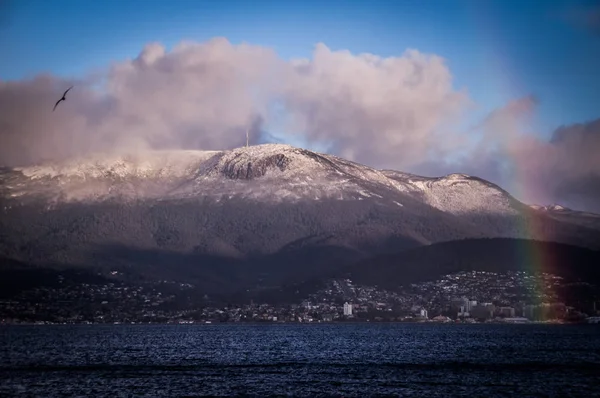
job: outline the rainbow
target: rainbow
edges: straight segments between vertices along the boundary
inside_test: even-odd
[[[524,87],[508,56],[504,56],[510,52],[502,38],[503,34],[501,29],[510,27],[500,27],[492,5],[487,2],[470,3],[468,11],[472,21],[477,28],[480,47],[482,52],[478,59],[480,70],[486,71],[491,86],[488,101],[499,106],[506,104],[515,99],[524,97],[531,94],[520,88]],[[532,239],[527,244],[518,246],[517,260],[522,271],[528,272],[533,274],[550,273],[557,268],[561,260],[554,253],[550,253],[533,240],[541,241],[548,237],[547,224],[543,221],[547,218],[532,209],[531,213],[519,218],[519,232],[525,238]],[[505,170],[512,178],[506,179],[511,182],[505,188],[518,200],[525,201],[539,197],[539,193],[533,190],[534,184],[528,184],[528,178],[516,157],[511,155],[507,148],[514,134],[506,134],[498,137],[497,149],[503,152],[506,157]],[[535,287],[535,291],[538,297],[555,294],[540,281]],[[516,130],[523,126],[510,124],[505,128]],[[536,121],[532,120],[535,127]]]

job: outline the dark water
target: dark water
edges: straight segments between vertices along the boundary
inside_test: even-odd
[[[538,325],[339,324],[335,325],[218,325],[136,326],[20,326],[0,327],[0,396],[87,396],[91,397],[232,395],[357,396],[388,395],[430,397],[466,396],[471,397],[529,396],[580,397],[600,396],[600,328],[596,326]]]

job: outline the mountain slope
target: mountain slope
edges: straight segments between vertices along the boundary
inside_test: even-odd
[[[0,170],[0,255],[36,266],[69,266],[136,269],[148,275],[163,269],[172,277],[214,280],[215,284],[227,284],[227,273],[217,270],[235,267],[239,285],[276,284],[291,278],[306,278],[335,269],[354,260],[440,242],[471,238],[532,238],[600,248],[600,229],[593,223],[582,223],[580,213],[560,218],[520,203],[499,187],[481,179],[457,174],[436,178],[421,177],[394,171],[381,171],[336,157],[287,146],[270,144],[225,151],[158,151],[119,156],[99,156],[21,168]]]
[[[518,214],[522,205],[509,194],[498,186],[482,179],[462,174],[452,174],[442,177],[430,178],[384,169],[383,173],[390,178],[401,183],[407,187],[411,195],[437,209],[455,214],[469,214],[478,213],[512,215]]]
[[[541,206],[532,205],[531,208],[535,210],[539,214],[543,214],[553,219],[563,222],[565,222],[582,226],[589,228],[600,230],[600,214],[596,214],[587,212],[577,211],[559,205]]]

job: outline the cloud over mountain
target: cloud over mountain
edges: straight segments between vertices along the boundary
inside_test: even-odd
[[[495,181],[510,190],[517,190],[516,194],[527,201],[541,203],[562,203],[575,208],[600,212],[600,119],[559,127],[553,133],[551,139],[547,141],[532,133],[527,122],[533,116],[539,101],[531,96],[515,100],[503,107],[492,112],[481,124],[482,140],[461,163],[449,166]]]
[[[458,124],[473,104],[466,91],[454,88],[451,71],[441,57],[409,49],[400,56],[384,58],[369,54],[353,54],[348,51],[333,51],[323,44],[317,44],[311,59],[282,60],[272,49],[248,44],[234,45],[222,37],[201,43],[185,42],[168,51],[159,43],[149,43],[135,59],[121,61],[81,79],[66,81],[52,75],[40,75],[29,80],[0,82],[0,164],[14,166],[102,151],[130,152],[140,149],[228,149],[245,144],[245,129],[250,126],[252,142],[257,143],[261,131],[276,128],[289,137],[299,135],[310,142],[331,144],[329,152],[376,167],[435,173],[465,172],[488,178],[500,184],[511,183],[534,184],[525,200],[568,200],[589,208],[598,203],[597,190],[599,134],[597,122],[558,129],[552,142],[545,142],[525,132],[522,121],[535,111],[537,99],[530,97],[519,99],[494,112],[476,128],[478,134],[475,141],[472,131],[461,130]],[[70,84],[77,85],[53,113],[52,106]],[[448,160],[459,151],[462,157]]]
[[[257,120],[269,123],[273,118],[271,106],[276,101],[285,107],[288,134],[303,134],[311,140],[333,142],[335,151],[354,160],[406,167],[435,148],[445,149],[451,141],[440,139],[441,127],[460,112],[467,95],[452,88],[452,76],[441,58],[412,50],[397,58],[382,58],[368,54],[354,55],[346,51],[332,51],[322,44],[317,45],[312,59],[287,62],[281,59],[270,49],[246,44],[234,45],[220,37],[204,43],[182,43],[168,53],[161,44],[149,43],[136,58],[112,65],[103,76],[93,76],[85,81],[66,82],[51,76],[38,76],[32,80],[0,83],[0,96],[3,145],[0,154],[0,161],[5,164],[27,163],[50,157],[62,157],[91,150],[107,150],[144,147],[165,148],[223,149],[242,145],[245,140],[243,132],[250,123],[258,130]],[[54,114],[51,106],[70,83],[77,84]]]

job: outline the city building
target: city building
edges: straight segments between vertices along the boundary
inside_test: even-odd
[[[352,304],[350,304],[347,302],[344,303],[343,312],[344,316],[351,316],[352,314]]]
[[[452,304],[453,308],[458,309],[458,317],[469,317],[470,315],[471,309],[477,305],[477,301],[474,300],[470,300],[466,297],[457,298],[452,300]]]
[[[514,318],[515,316],[515,309],[512,307],[500,307],[499,312],[500,316],[502,316],[506,318]]]
[[[535,311],[537,306],[533,305],[525,305],[523,308],[523,317],[527,318],[527,319],[531,320],[535,319],[535,315],[536,315]]]
[[[495,306],[491,304],[487,303],[477,305],[471,308],[470,314],[473,318],[478,319],[484,320],[492,318],[495,310]]]

